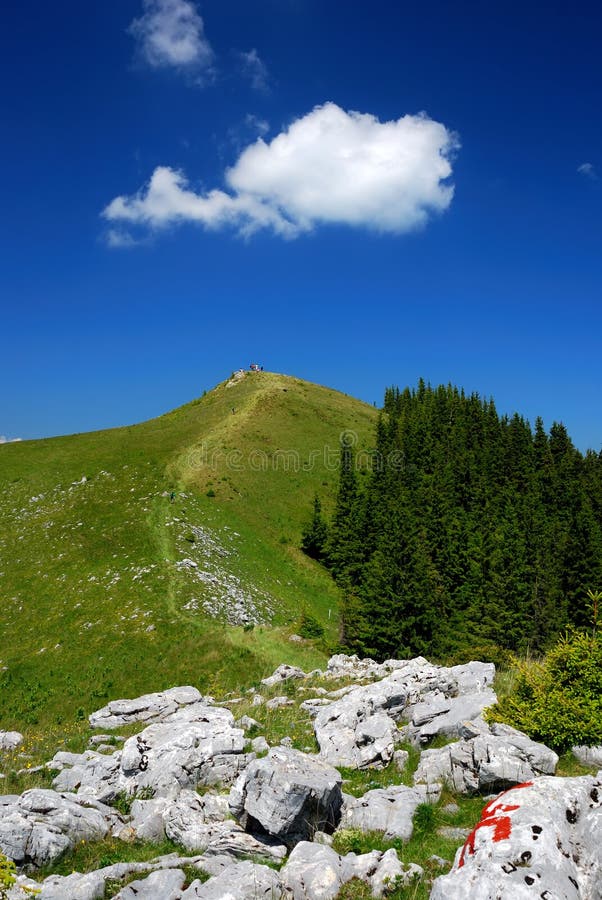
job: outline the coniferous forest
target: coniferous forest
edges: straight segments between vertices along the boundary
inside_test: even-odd
[[[369,462],[356,458],[352,441],[342,440],[338,496],[331,522],[325,522],[318,497],[303,537],[302,549],[328,567],[343,590],[341,644],[349,651],[382,659],[417,654],[444,655],[497,648],[536,653],[546,648],[568,624],[582,626],[589,623],[587,591],[602,587],[602,453],[577,451],[563,425],[555,423],[547,434],[540,418],[533,428],[522,416],[499,416],[494,403],[450,386],[431,387],[421,381],[415,390],[387,389]]]

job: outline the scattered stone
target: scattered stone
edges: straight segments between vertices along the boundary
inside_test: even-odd
[[[300,842],[292,851],[286,864],[280,872],[285,887],[295,900],[333,900],[337,895],[344,884],[354,878],[358,878],[368,884],[374,897],[382,897],[394,887],[409,884],[424,871],[413,863],[407,868],[401,864],[394,849],[382,853],[376,850],[362,855],[350,853],[343,857],[338,854],[330,847],[307,842]]]
[[[266,708],[271,710],[293,705],[294,701],[290,698],[286,696],[282,695],[281,696],[277,696],[271,699],[266,702]]]
[[[422,868],[416,864],[412,863],[407,866],[403,865],[394,849],[390,849],[383,854],[376,871],[369,880],[373,896],[377,898],[381,898],[394,889],[407,886],[421,878],[424,873]]]
[[[0,731],[0,751],[11,751],[17,749],[22,743],[24,738],[21,733],[14,731]]]
[[[253,728],[262,728],[259,722],[250,716],[244,715],[236,721],[236,725],[241,728],[245,730],[249,730]]]
[[[403,772],[407,767],[409,760],[409,752],[404,750],[396,750],[393,754],[393,761],[396,768],[398,772]]]
[[[573,754],[582,765],[602,768],[602,746],[595,746],[591,747],[583,746],[576,746],[571,749]]]
[[[273,687],[291,679],[305,679],[307,676],[305,672],[301,669],[299,667],[282,664],[276,669],[272,675],[261,680],[261,684],[267,687]]]
[[[438,835],[446,839],[456,841],[465,841],[470,833],[470,829],[451,826],[442,826],[437,829]]]
[[[254,752],[258,754],[261,754],[269,751],[270,746],[264,736],[259,736],[251,741],[251,746]]]
[[[453,815],[459,812],[460,808],[455,802],[450,802],[442,807],[442,812],[448,814]]]

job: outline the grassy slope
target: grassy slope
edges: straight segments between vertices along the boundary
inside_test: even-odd
[[[0,728],[65,724],[118,696],[128,696],[187,682],[217,692],[250,683],[284,660],[311,667],[323,660],[318,649],[286,641],[304,605],[335,634],[337,593],[327,575],[298,551],[300,530],[309,513],[314,492],[319,490],[328,508],[336,482],[336,468],[323,453],[325,448],[335,460],[340,431],[350,427],[359,434],[359,447],[369,445],[376,410],[345,395],[289,377],[262,373],[221,385],[201,399],[136,427],[0,446],[0,598],[3,606],[0,639]],[[180,570],[173,564],[187,556],[214,567],[257,600],[257,608],[270,611],[274,627],[259,626],[249,632],[217,622],[204,613],[202,604],[212,593],[189,569]],[[178,493],[174,504],[163,494],[174,488]],[[287,463],[277,451],[294,451]],[[193,526],[204,529],[191,544]]]

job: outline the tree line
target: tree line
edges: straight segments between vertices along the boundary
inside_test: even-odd
[[[332,519],[327,523],[316,495],[312,517],[302,535],[302,550],[328,567],[342,589],[341,644],[349,651],[382,659],[423,653],[442,656],[492,646],[523,652],[544,650],[569,623],[579,627],[588,623],[587,591],[602,586],[602,453],[577,451],[564,425],[555,422],[547,433],[540,417],[533,428],[521,415],[499,416],[493,401],[448,385],[434,388],[420,381],[416,389],[387,388],[368,465],[358,466],[352,439],[342,438],[338,494]]]

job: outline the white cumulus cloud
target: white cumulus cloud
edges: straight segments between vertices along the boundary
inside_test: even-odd
[[[170,67],[197,71],[210,69],[214,56],[212,49],[204,34],[203,21],[194,4],[188,0],[143,0],[143,16],[132,21],[129,31],[136,38],[142,58],[153,68]]]
[[[321,224],[340,224],[399,234],[424,226],[432,214],[447,210],[455,192],[450,180],[454,153],[460,145],[455,134],[424,114],[404,116],[394,121],[381,122],[373,115],[345,111],[333,103],[327,103],[295,121],[269,143],[260,138],[246,148],[224,176],[228,190],[194,191],[182,172],[164,166],[156,168],[148,184],[135,195],[116,197],[102,213],[110,223],[124,223],[156,229],[183,222],[195,222],[212,229],[229,226],[246,235],[264,227],[286,237],[294,237]]]

